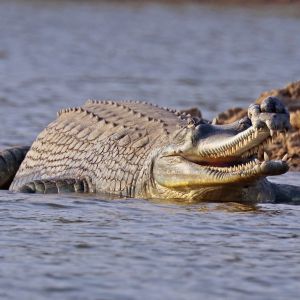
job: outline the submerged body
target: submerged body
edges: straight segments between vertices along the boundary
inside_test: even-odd
[[[12,191],[49,193],[58,192],[89,192],[108,193],[128,197],[181,199],[187,201],[273,201],[282,196],[282,189],[269,183],[264,177],[284,173],[289,169],[285,157],[279,161],[270,161],[265,154],[265,161],[259,162],[255,157],[260,147],[279,131],[286,131],[289,126],[289,113],[278,99],[270,97],[260,105],[250,105],[248,112],[248,117],[229,125],[214,125],[204,120],[192,117],[184,113],[143,102],[133,101],[114,102],[110,101],[88,101],[83,107],[60,110],[57,119],[41,132],[31,147],[19,169],[10,187]],[[290,190],[285,190],[284,195],[288,195]]]

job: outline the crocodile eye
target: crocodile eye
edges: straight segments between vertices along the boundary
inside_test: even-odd
[[[198,117],[189,117],[187,120],[188,125],[186,126],[189,128],[196,127],[197,125],[204,124],[209,124],[209,121],[203,119]]]
[[[212,128],[210,124],[203,123],[205,124],[200,124],[196,126],[192,139],[193,139],[193,142],[199,141],[197,140],[207,137],[210,133],[211,135]]]
[[[197,125],[204,124],[211,124],[211,122],[207,120],[201,118],[201,119],[198,120]]]

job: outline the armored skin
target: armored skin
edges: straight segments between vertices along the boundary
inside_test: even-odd
[[[261,147],[277,132],[286,131],[289,127],[289,113],[277,98],[269,97],[260,105],[254,104],[249,107],[247,117],[229,125],[213,125],[207,121],[171,109],[163,108],[145,102],[133,101],[88,101],[81,107],[65,109],[58,112],[58,118],[40,133],[28,152],[12,182],[9,189],[18,192],[54,193],[69,192],[107,193],[125,197],[148,198],[177,199],[188,202],[197,201],[281,201],[300,196],[300,188],[275,185],[267,181],[264,177],[286,173],[288,169],[287,155],[282,160],[270,161],[265,153],[265,161],[257,161],[256,155]]]

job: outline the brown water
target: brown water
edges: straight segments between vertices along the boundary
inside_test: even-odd
[[[86,98],[143,99],[173,107],[199,106],[207,118],[213,117],[216,113],[233,106],[246,106],[264,90],[281,86],[300,77],[300,9],[277,6],[262,6],[249,8],[194,5],[159,5],[107,4],[96,1],[87,2],[49,1],[0,1],[0,117],[2,126],[0,132],[0,147],[15,144],[30,144],[40,130],[55,117],[56,111],[62,107],[80,105]],[[160,203],[136,199],[111,200],[71,195],[34,196],[1,191],[0,196],[0,299],[240,299],[298,299],[300,291],[300,206],[266,204],[253,207],[233,203],[221,204],[180,205],[172,203]],[[297,172],[275,179],[280,182],[299,184],[300,177]]]

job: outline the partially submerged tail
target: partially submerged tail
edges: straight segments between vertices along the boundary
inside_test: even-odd
[[[9,148],[2,151],[0,151],[0,189],[8,189],[14,177],[18,170],[28,151],[30,147],[28,146],[17,146],[15,147]]]

